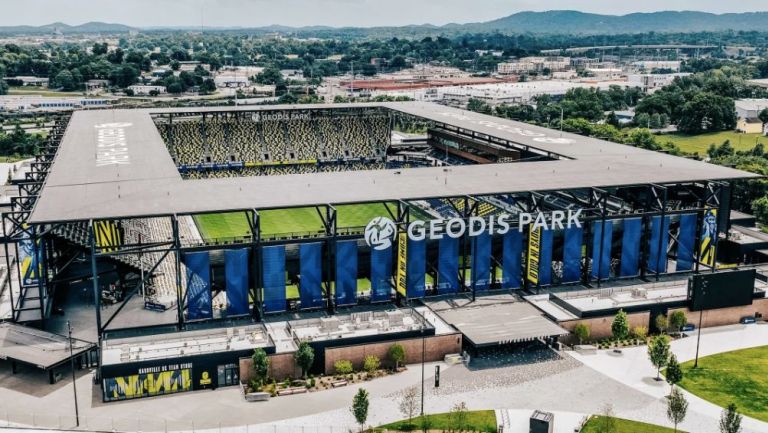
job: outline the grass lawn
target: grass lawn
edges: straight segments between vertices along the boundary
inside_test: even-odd
[[[493,433],[497,431],[495,412],[492,410],[483,410],[479,411],[468,411],[466,414],[466,420],[463,430],[480,432]],[[440,414],[426,415],[429,422],[429,429],[434,430],[446,430],[453,431],[457,429],[451,413],[442,413]],[[417,417],[410,421],[404,420],[380,426],[379,429],[395,430],[400,431],[420,430],[422,425],[421,417]]]
[[[262,233],[266,236],[285,233],[292,233],[315,232],[323,230],[322,220],[314,207],[273,210],[260,211]],[[198,215],[194,218],[202,237],[207,240],[249,236],[250,232],[246,214],[241,212]],[[343,205],[337,206],[338,227],[363,227],[373,218],[377,216],[390,216],[383,204],[365,204],[361,205]],[[396,214],[396,208],[393,204],[389,206]]]
[[[79,96],[83,96],[84,92],[68,91],[55,91],[44,88],[31,86],[27,87],[10,87],[8,91],[8,95],[37,95],[45,97]]]
[[[618,418],[613,418],[616,422],[616,428],[615,433],[663,433],[674,432],[674,429],[635,421]],[[600,416],[592,416],[581,431],[581,433],[602,433],[601,429],[604,417]]]
[[[752,149],[759,141],[768,147],[768,138],[759,134],[750,134],[740,133],[733,131],[718,132],[695,135],[673,134],[665,134],[657,137],[657,141],[662,142],[671,141],[680,148],[683,152],[691,154],[696,153],[704,157],[710,144],[720,145],[728,139],[736,151],[743,151]]]
[[[757,419],[768,422],[768,346],[760,347],[722,353],[700,358],[698,368],[693,369],[693,361],[683,363],[684,378],[679,385],[694,394],[717,405],[724,407],[731,403],[735,403],[738,407],[739,412]]]

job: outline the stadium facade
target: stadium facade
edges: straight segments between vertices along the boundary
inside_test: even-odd
[[[430,355],[436,359],[464,347],[556,338],[572,323],[623,309],[647,312],[689,307],[692,296],[687,290],[668,299],[653,299],[644,293],[593,311],[576,295],[602,288],[619,295],[624,288],[687,281],[688,275],[719,270],[718,247],[728,232],[731,182],[757,177],[752,173],[429,103],[352,104],[80,111],[60,118],[4,218],[7,265],[19,282],[11,285],[12,321],[57,330],[57,312],[92,324],[106,401],[234,384],[233,377],[246,376],[238,361],[260,346],[273,355],[290,352],[298,341],[311,341],[320,355],[313,369],[326,372],[342,347],[431,337]],[[503,303],[510,313],[498,310],[499,328],[487,334],[459,323],[484,318],[453,309],[457,300],[482,300],[483,309]],[[524,315],[523,304],[548,321],[530,330],[507,316]],[[507,295],[517,303],[487,302],[484,294]],[[433,308],[441,323],[427,321],[418,308]],[[742,307],[765,294],[751,286]]]

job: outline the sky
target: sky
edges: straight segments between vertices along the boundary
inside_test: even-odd
[[[641,2],[606,0],[202,0],[0,0],[0,25],[41,25],[59,21],[72,25],[92,21],[120,23],[138,27],[171,26],[202,26],[221,27],[256,27],[274,24],[293,26],[321,25],[336,26],[396,26],[428,23],[438,25],[454,22],[459,23],[488,21],[522,11],[537,11],[563,9],[618,15],[635,12],[649,12],[663,10],[694,10],[718,13],[768,11],[768,0],[645,0]]]

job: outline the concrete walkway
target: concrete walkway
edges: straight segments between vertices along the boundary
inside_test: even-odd
[[[656,381],[657,372],[648,359],[646,346],[624,349],[620,355],[610,350],[602,350],[595,354],[591,355],[568,352],[571,356],[584,364],[616,381],[662,401],[670,391],[670,386],[664,381]],[[746,348],[762,346],[768,344],[768,325],[752,324],[754,325],[736,325],[712,328],[702,330],[699,357]],[[680,428],[692,432],[716,431],[716,426],[722,411],[721,407],[717,406],[683,390],[689,403],[688,415]],[[695,331],[681,339],[674,340],[671,344],[671,350],[681,362],[695,359],[697,336]],[[745,431],[768,432],[768,424],[745,416],[742,425]],[[642,421],[660,423],[657,416],[646,417],[643,413],[631,414],[626,417]]]

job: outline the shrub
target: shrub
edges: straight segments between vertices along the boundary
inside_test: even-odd
[[[589,339],[591,332],[589,326],[583,323],[579,323],[574,326],[573,333],[578,339],[580,344]]]
[[[370,374],[378,370],[380,366],[380,362],[379,358],[374,355],[369,355],[365,357],[364,364],[364,370]]]
[[[627,315],[623,310],[619,310],[614,318],[611,328],[613,337],[618,340],[625,338],[629,333],[629,325]]]
[[[637,339],[641,340],[641,341],[646,339],[648,334],[648,330],[647,327],[642,326],[638,326],[633,329],[632,333]]]
[[[406,353],[404,347],[400,344],[393,344],[388,350],[388,358],[394,363],[395,369],[399,368],[400,363],[404,362],[406,357]]]
[[[334,363],[334,368],[337,374],[346,375],[352,373],[353,367],[351,361],[347,360],[339,360]]]

